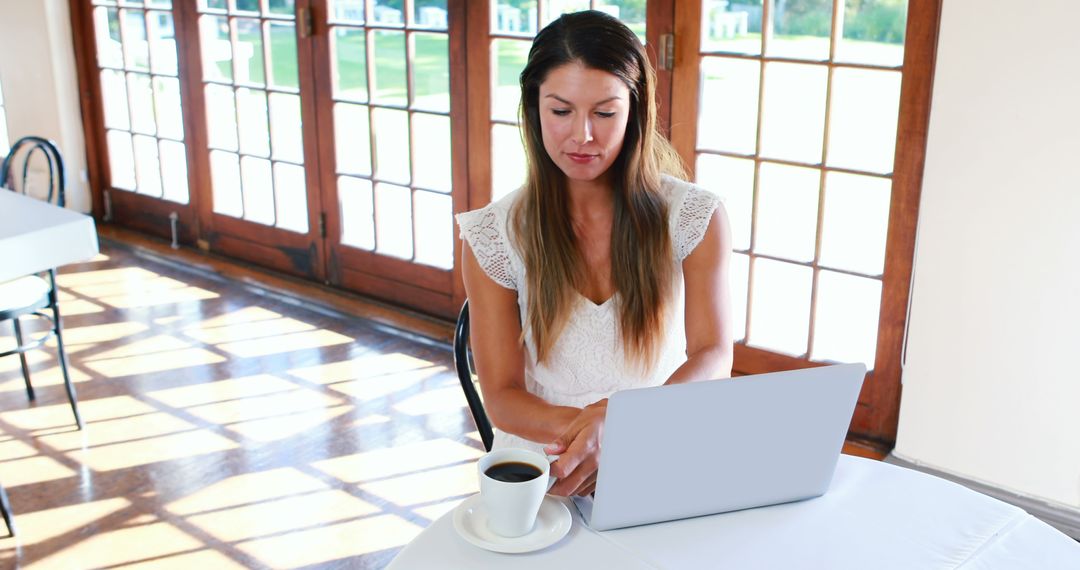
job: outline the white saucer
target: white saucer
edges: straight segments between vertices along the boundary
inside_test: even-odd
[[[462,538],[474,545],[487,550],[504,553],[523,553],[542,549],[559,541],[568,533],[572,524],[572,515],[564,503],[550,496],[544,498],[532,531],[520,537],[512,538],[503,537],[490,531],[487,526],[487,515],[479,494],[466,500],[455,509],[453,519],[455,529]]]

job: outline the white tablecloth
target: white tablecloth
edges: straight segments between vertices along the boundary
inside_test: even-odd
[[[0,283],[67,264],[91,259],[98,251],[98,243],[93,219],[80,213],[62,208],[0,187]]]
[[[829,491],[820,498],[789,504],[598,533],[584,527],[573,506],[574,525],[566,539],[540,552],[513,555],[492,553],[473,546],[455,534],[451,512],[438,519],[403,550],[389,567],[393,570],[437,568],[468,568],[559,569],[564,568],[639,569],[727,568],[744,569],[1000,569],[1080,569],[1080,544],[1018,508],[940,478],[888,464],[842,455]]]

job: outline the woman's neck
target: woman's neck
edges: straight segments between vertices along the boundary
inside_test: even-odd
[[[588,223],[599,218],[610,218],[613,211],[613,198],[611,186],[606,177],[601,177],[594,180],[586,181],[567,179],[567,189],[569,212],[572,220],[579,223]]]

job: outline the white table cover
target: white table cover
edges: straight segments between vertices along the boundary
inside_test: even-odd
[[[98,251],[98,243],[93,219],[86,215],[50,204],[0,187],[0,283],[67,264],[91,259]]]
[[[885,463],[844,455],[840,460],[829,491],[819,499],[600,533],[584,527],[575,509],[573,530],[560,543],[538,552],[516,555],[492,553],[473,546],[455,534],[451,512],[440,518],[401,551],[390,566],[392,570],[431,568],[512,568],[516,569],[591,568],[616,568],[861,569],[1080,569],[1080,544],[1018,508],[943,479]]]

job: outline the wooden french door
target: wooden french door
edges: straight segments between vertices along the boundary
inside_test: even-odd
[[[902,351],[927,125],[940,0],[679,0],[676,15],[678,61],[674,81],[673,143],[693,170],[696,182],[723,195],[733,227],[732,285],[737,343],[735,369],[749,374],[839,362],[865,362],[869,370],[852,425],[854,434],[887,443],[894,441],[898,416]]]

